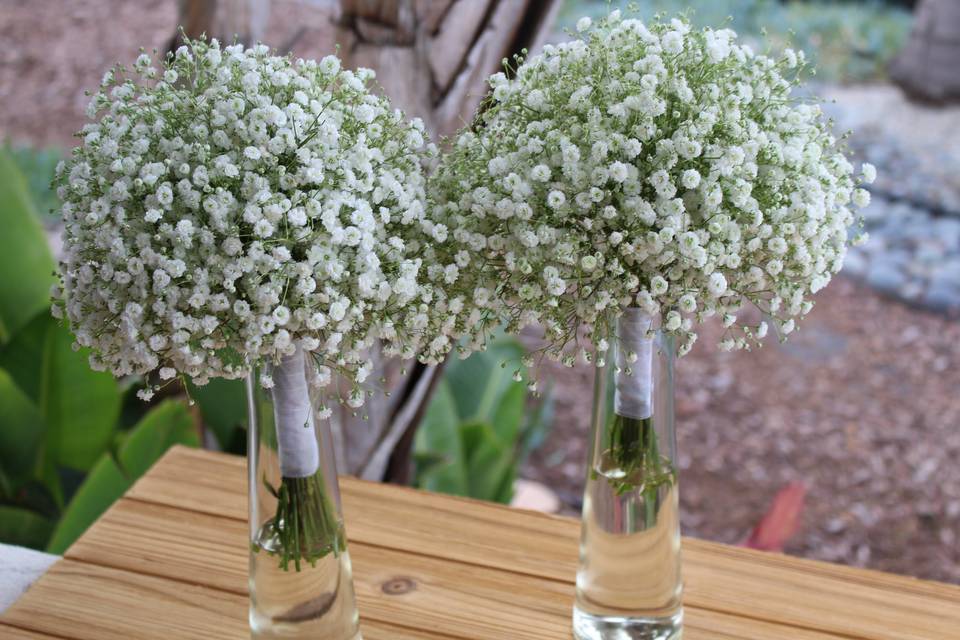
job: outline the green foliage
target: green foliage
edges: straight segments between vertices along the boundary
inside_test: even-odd
[[[23,508],[0,505],[0,538],[4,543],[22,546],[35,546],[36,540],[45,540],[50,536],[53,526],[52,521],[33,511]]]
[[[22,176],[6,151],[0,149],[0,211],[5,231],[0,236],[0,268],[6,277],[0,287],[0,541],[61,552],[173,443],[198,444],[193,420],[182,402],[166,402],[152,409],[140,402],[130,431],[121,428],[121,407],[134,388],[123,388],[111,375],[90,370],[87,351],[72,349],[73,339],[68,328],[57,323],[50,315],[48,296],[54,266],[45,235],[39,223]]]
[[[199,387],[188,382],[188,392],[199,408],[204,426],[212,431],[221,450],[242,455],[246,453],[246,398],[243,380],[230,380],[219,378],[213,378],[205,385]]]
[[[520,359],[524,353],[523,347],[514,339],[502,337],[492,343],[485,352],[475,353],[465,360],[450,360],[417,432],[415,444],[415,459],[417,466],[417,486],[428,490],[507,503],[511,498],[518,469],[527,453],[541,441],[549,424],[550,399],[527,400],[526,383],[512,380],[514,369],[521,368]]]
[[[26,179],[27,186],[38,213],[42,219],[54,220],[59,218],[60,202],[52,185],[57,164],[64,156],[58,148],[35,148],[28,146],[18,146],[8,147],[7,151]]]
[[[129,433],[121,436],[122,442],[115,453],[107,452],[102,454],[64,512],[47,547],[51,553],[61,553],[142,475],[171,446],[178,443],[199,446],[194,424],[184,404],[176,401],[166,401],[153,408]]]
[[[912,19],[909,10],[878,1],[840,2],[825,0],[801,0],[790,2],[774,0],[644,0],[637,3],[640,18],[648,19],[658,12],[671,17],[686,12],[695,26],[718,28],[725,24],[753,43],[757,50],[764,50],[769,44],[778,49],[789,46],[806,50],[817,67],[818,78],[835,82],[852,82],[882,79],[888,62],[902,47],[909,33]],[[559,22],[563,28],[571,28],[579,16],[588,15],[596,18],[607,14],[608,7],[625,9],[629,3],[624,0],[565,0]]]
[[[0,369],[0,424],[4,425],[0,431],[0,490],[6,495],[11,494],[13,487],[21,484],[30,478],[37,464],[37,453],[44,434],[43,421],[40,412],[30,399],[17,385],[7,371]]]
[[[46,424],[48,455],[55,464],[83,471],[89,470],[109,443],[120,411],[121,396],[117,381],[108,373],[91,371],[88,362],[88,352],[84,349],[75,352],[71,347],[73,338],[68,329],[51,320],[44,343],[40,390],[38,403]]]
[[[27,323],[29,319],[48,306],[51,286],[54,282],[55,265],[42,227],[37,218],[24,178],[7,152],[0,148],[0,206],[2,210],[3,230],[0,234],[0,271],[3,275],[2,295],[0,295],[0,344],[4,344]]]

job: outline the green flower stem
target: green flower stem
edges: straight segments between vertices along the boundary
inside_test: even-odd
[[[610,430],[608,457],[620,471],[619,478],[609,480],[618,496],[640,490],[644,499],[644,528],[648,529],[656,525],[660,488],[675,483],[676,473],[670,460],[666,459],[660,454],[658,439],[652,417],[639,419],[616,415]]]
[[[311,476],[299,478],[284,477],[276,494],[278,501],[276,515],[266,524],[278,544],[267,552],[277,557],[281,569],[288,570],[291,563],[296,571],[300,571],[304,562],[315,567],[317,561],[331,553],[337,556],[347,548],[343,526],[333,502],[327,493],[321,469]]]

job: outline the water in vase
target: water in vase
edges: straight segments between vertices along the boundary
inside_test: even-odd
[[[253,545],[250,562],[249,584],[251,600],[250,619],[251,637],[256,640],[302,639],[307,640],[361,640],[354,590],[351,579],[352,572],[349,554],[346,549],[319,557],[313,564],[304,562],[298,572],[293,565],[282,569],[276,555],[279,545],[273,524],[268,521],[261,529]]]
[[[675,640],[681,637],[682,618],[680,564],[680,542],[676,475],[665,460],[668,478],[653,479],[642,469],[635,471],[636,477],[632,477],[610,461],[609,457],[601,456],[588,478],[583,507],[580,564],[577,579],[574,631],[579,640]]]

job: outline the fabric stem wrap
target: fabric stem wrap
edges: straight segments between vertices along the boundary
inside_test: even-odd
[[[618,319],[616,333],[616,362],[614,407],[617,415],[634,419],[648,419],[653,413],[653,362],[654,340],[649,334],[653,320],[649,314],[635,307],[628,307]],[[633,362],[632,354],[637,357]]]
[[[274,385],[272,389],[274,414],[277,434],[278,452],[282,476],[289,478],[302,478],[314,475],[319,468],[319,451],[306,374],[306,358],[302,347],[298,345],[294,354],[282,358],[279,364],[273,365],[272,374]]]

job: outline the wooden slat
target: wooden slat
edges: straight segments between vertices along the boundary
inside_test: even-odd
[[[684,569],[687,586],[685,602],[688,606],[866,640],[916,640],[949,638],[960,626],[960,587],[736,548],[684,538]],[[491,504],[424,493],[398,487],[386,487],[344,478],[341,483],[350,539],[355,542],[382,546],[556,580],[571,581],[575,569],[578,528],[576,521],[515,510]],[[130,491],[136,499],[205,511],[239,520],[245,518],[243,459],[177,448]],[[207,490],[218,499],[208,502],[204,494]],[[204,491],[197,491],[197,469]]]
[[[20,640],[239,640],[249,638],[246,596],[185,584],[181,582],[64,559],[56,564],[3,617],[0,627],[0,638]],[[459,636],[454,637],[427,630],[412,629],[387,622],[362,619],[361,624],[365,640],[459,640]]]
[[[541,578],[518,576],[514,579],[494,569],[479,567],[461,567],[447,561],[351,542],[350,549],[359,604],[366,618],[458,636],[464,626],[472,631],[470,638],[532,640],[567,637],[572,590],[569,585]],[[243,596],[247,587],[246,524],[236,520],[196,513],[180,518],[182,512],[172,507],[120,500],[67,552],[68,559],[193,583],[198,582]],[[391,596],[397,583],[404,587],[404,594]],[[147,539],[137,534],[149,530]]]
[[[3,616],[3,620],[14,625],[65,638],[84,640],[165,640],[173,638],[217,640],[233,640],[249,634],[246,622],[247,599],[242,596],[202,587],[62,559],[55,564]]]
[[[573,584],[475,566],[353,542],[351,548],[359,605],[364,618],[364,629],[388,621],[403,628],[428,628],[443,638],[454,637],[474,640],[543,639],[568,640],[573,591]],[[164,579],[214,587],[242,597],[246,589],[245,523],[237,520],[179,510],[173,507],[125,499],[117,503],[67,553],[68,560],[124,570],[128,575],[147,574]],[[834,636],[692,608],[688,610],[687,637],[696,640],[792,638],[799,640],[832,640]],[[149,530],[147,538],[138,534]]]
[[[571,566],[575,568],[578,526],[575,521],[530,511],[521,511],[492,503],[427,493],[403,487],[366,482],[342,476],[341,487],[350,540],[362,542],[566,581],[572,580]],[[130,490],[127,495],[135,499],[203,512],[246,521],[246,484],[243,458],[179,447],[174,449]],[[425,510],[429,512],[422,518],[412,518],[409,514]]]
[[[0,623],[0,639],[5,640],[60,640],[55,637],[15,627]]]

